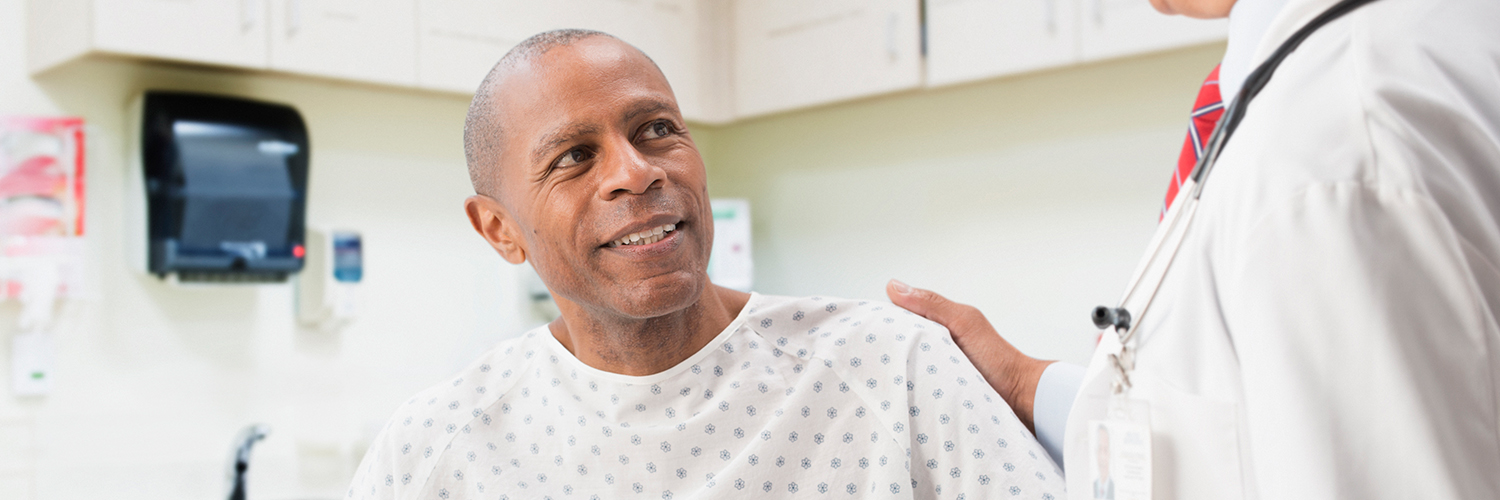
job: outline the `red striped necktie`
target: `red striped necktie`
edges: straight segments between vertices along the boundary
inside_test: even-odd
[[[1211,135],[1224,111],[1224,107],[1219,90],[1219,68],[1217,65],[1208,76],[1200,89],[1191,116],[1191,123],[1178,161],[1178,165],[1168,189],[1161,213],[1162,218],[1179,192],[1180,187],[1187,180],[1207,145]]]

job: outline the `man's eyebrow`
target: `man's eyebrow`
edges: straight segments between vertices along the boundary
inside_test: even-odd
[[[533,163],[539,163],[543,161],[548,153],[560,145],[570,142],[581,136],[599,133],[599,127],[591,124],[572,124],[554,130],[542,136],[533,152]]]
[[[671,103],[663,100],[653,99],[647,99],[636,103],[629,107],[623,117],[623,120],[627,122],[632,121],[641,115],[654,113],[665,110],[671,111],[675,110]]]

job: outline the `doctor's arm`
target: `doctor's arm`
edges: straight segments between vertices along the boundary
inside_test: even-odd
[[[951,301],[931,291],[911,287],[893,279],[887,286],[887,293],[893,303],[942,325],[949,330],[955,342],[988,382],[1011,406],[1016,415],[1059,465],[1064,463],[1062,451],[1068,415],[1083,378],[1084,368],[1067,363],[1034,359],[1024,354],[999,335],[992,325],[977,308]]]

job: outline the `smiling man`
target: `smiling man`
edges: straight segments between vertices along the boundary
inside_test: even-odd
[[[704,166],[664,75],[642,52],[616,38],[597,32],[566,30],[540,34],[518,45],[493,69],[474,99],[464,135],[475,193],[464,205],[474,227],[508,262],[533,264],[558,303],[562,318],[495,347],[458,375],[423,392],[400,407],[366,456],[350,489],[349,498],[409,499],[516,498],[661,498],[836,496],[843,498],[1061,498],[1062,479],[1057,468],[1006,404],[969,364],[943,328],[889,304],[820,298],[794,299],[742,293],[713,285],[706,275],[713,230]]]

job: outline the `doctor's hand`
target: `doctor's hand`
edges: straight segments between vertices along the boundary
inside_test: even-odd
[[[896,304],[947,328],[960,348],[994,389],[1010,404],[1017,417],[1034,433],[1033,404],[1037,385],[1043,372],[1053,361],[1038,360],[1025,355],[1000,336],[983,314],[975,307],[954,302],[928,290],[914,288],[897,280],[890,280],[886,290],[891,301]]]

